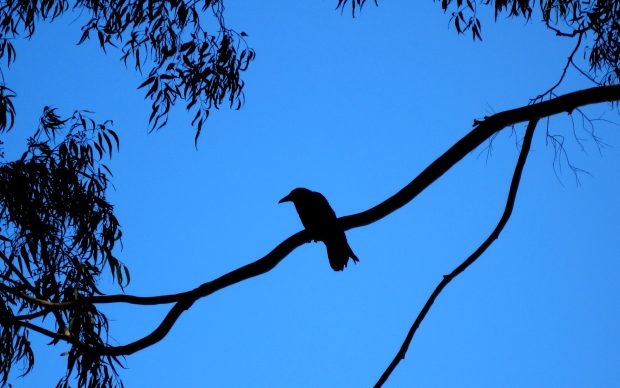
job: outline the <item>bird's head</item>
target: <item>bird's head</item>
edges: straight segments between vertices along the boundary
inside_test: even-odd
[[[295,188],[287,195],[281,199],[280,199],[278,203],[288,202],[292,202],[295,203],[298,201],[302,200],[312,193],[311,191],[305,188]]]

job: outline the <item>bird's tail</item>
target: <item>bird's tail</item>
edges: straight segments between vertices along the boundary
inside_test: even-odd
[[[328,258],[331,266],[334,271],[342,271],[347,265],[349,258],[351,258],[355,264],[359,261],[358,257],[354,254],[346,239],[343,233],[342,238],[331,240],[324,240],[326,246]]]

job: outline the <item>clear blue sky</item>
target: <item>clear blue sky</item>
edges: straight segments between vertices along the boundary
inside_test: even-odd
[[[124,66],[113,51],[104,56],[93,42],[77,47],[80,25],[69,16],[51,25],[41,25],[32,39],[17,42],[17,63],[4,72],[8,85],[16,91],[17,125],[4,139],[7,159],[18,157],[44,106],[52,105],[68,115],[75,109],[92,109],[100,119],[113,119],[121,138],[121,151],[111,160],[115,190],[110,193],[124,232],[124,249],[118,254],[132,271],[131,294],[151,295],[185,291],[260,257],[302,226],[291,204],[277,205],[277,200],[299,185],[324,193],[339,216],[362,211],[391,196],[469,130],[474,118],[522,105],[555,82],[572,47],[534,22],[483,18],[483,43],[456,34],[437,2],[382,2],[378,8],[370,4],[357,19],[333,10],[336,2],[227,2],[227,25],[246,32],[258,56],[246,75],[246,104],[240,112],[219,111],[211,116],[195,150],[190,116],[179,107],[164,130],[147,135],[150,104],[137,89],[142,77]],[[347,232],[349,241],[361,262],[339,274],[331,271],[322,244],[307,244],[297,249],[273,271],[200,300],[180,318],[165,340],[128,358],[121,376],[127,387],[360,387],[372,385],[397,351],[411,323],[437,283],[482,242],[500,217],[517,153],[514,134],[504,130],[494,141],[491,155],[480,148],[404,208],[377,223]],[[545,143],[543,122],[536,133],[512,219],[497,242],[475,265],[452,283],[438,299],[387,387],[613,387],[620,381],[620,282],[620,203],[620,128],[598,121],[597,132],[610,146],[600,154],[590,138],[583,153],[572,139],[571,120],[559,116],[548,123],[551,132],[566,134],[571,161],[592,175],[582,175],[580,187],[566,167],[557,179],[553,166],[553,149]],[[150,332],[168,310],[164,307],[108,307],[113,343],[126,344]],[[66,346],[49,347],[33,333],[37,346],[35,370],[25,378],[12,380],[15,387],[52,386],[64,374]],[[590,115],[620,122],[611,106],[587,109]],[[559,93],[590,86],[573,73]],[[524,127],[515,128],[520,140]],[[101,286],[113,290],[107,279]]]

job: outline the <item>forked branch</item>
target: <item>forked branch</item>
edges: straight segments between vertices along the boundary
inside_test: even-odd
[[[511,182],[506,205],[503,213],[495,228],[481,245],[464,261],[449,274],[444,276],[428,299],[412,325],[398,352],[392,361],[376,383],[375,387],[381,387],[385,383],[400,361],[404,359],[410,344],[417,330],[437,298],[444,288],[455,278],[463,272],[483,254],[499,236],[510,218],[514,205],[522,173],[530,149],[532,138],[539,118],[534,118],[529,123],[525,133],[522,146]]]
[[[379,204],[365,211],[340,218],[339,221],[345,230],[368,225],[387,216],[409,202],[460,161],[464,157],[502,129],[523,122],[530,121],[564,112],[571,112],[576,108],[591,104],[620,100],[620,84],[586,89],[560,96],[541,102],[498,113],[475,122],[472,130],[432,163],[413,180],[398,192]],[[130,344],[100,349],[102,354],[111,356],[128,355],[143,349],[156,343],[165,337],[181,314],[190,307],[196,300],[237,283],[265,273],[271,270],[291,252],[296,248],[309,240],[306,230],[301,231],[286,239],[264,257],[211,281],[207,282],[192,290],[176,294],[147,297],[124,295],[95,296],[69,303],[125,303],[148,305],[175,303],[161,323],[153,332]],[[67,308],[66,304],[56,308]]]

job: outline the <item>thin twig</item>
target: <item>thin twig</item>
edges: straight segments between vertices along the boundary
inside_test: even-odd
[[[564,68],[557,82],[546,91],[540,94],[534,98],[529,101],[532,102],[540,101],[546,96],[552,94],[557,87],[561,84],[565,77],[568,69],[571,64],[574,64],[573,61],[574,56],[581,45],[583,33],[580,33],[578,36],[577,42],[573,50],[568,57]]]
[[[80,349],[89,349],[89,347],[78,340],[74,338],[69,335],[64,335],[59,333],[55,333],[49,330],[34,324],[26,322],[13,319],[11,320],[7,320],[0,322],[3,326],[6,325],[12,325],[29,329],[44,335],[48,337],[58,341],[62,340],[67,342]]]
[[[414,335],[438,296],[447,285],[456,277],[464,271],[479,258],[498,237],[505,226],[511,215],[516,197],[522,173],[530,148],[533,134],[539,118],[534,118],[529,123],[525,133],[522,146],[511,182],[506,205],[503,213],[496,227],[483,243],[479,246],[477,250],[449,274],[444,276],[442,280],[437,286],[423,307],[410,329],[400,349],[390,364],[376,383],[375,387],[381,387],[387,380],[398,364],[405,356]]]
[[[595,79],[585,71],[578,66],[572,59],[571,62],[571,63],[576,70],[586,78],[590,81],[596,85],[600,86],[603,84]]]
[[[574,36],[583,34],[592,28],[588,25],[574,30],[568,33],[561,30],[555,27],[551,26],[548,19],[547,21],[546,19],[545,23],[547,27],[548,28],[556,33],[556,36],[567,37],[574,37]]]

